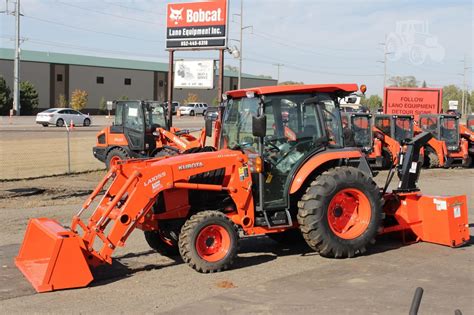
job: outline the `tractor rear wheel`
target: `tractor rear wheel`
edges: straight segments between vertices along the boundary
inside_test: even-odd
[[[325,257],[345,258],[364,253],[367,247],[374,243],[383,218],[381,193],[377,186],[371,178],[361,171],[352,167],[339,167],[326,171],[315,179],[307,189],[298,204],[298,221],[304,238],[310,247]]]
[[[436,168],[440,167],[440,162],[438,156],[433,148],[429,147],[425,147],[424,162],[424,167],[431,168]]]
[[[238,250],[238,234],[235,225],[222,212],[209,210],[197,213],[187,220],[181,230],[179,237],[179,251],[183,260],[191,267],[199,272],[206,273],[210,273],[222,271],[228,269],[233,262]]]
[[[165,235],[162,231],[145,231],[144,234],[146,241],[151,248],[155,250],[159,253],[165,256],[175,256],[179,255],[178,242],[174,239]]]
[[[130,158],[130,157],[126,151],[124,149],[120,148],[117,147],[110,150],[107,155],[105,163],[106,165],[107,170],[109,170],[111,166],[114,162],[122,160],[126,160]]]
[[[154,157],[158,157],[171,156],[178,155],[178,152],[175,151],[171,149],[164,148],[158,151],[154,154]]]

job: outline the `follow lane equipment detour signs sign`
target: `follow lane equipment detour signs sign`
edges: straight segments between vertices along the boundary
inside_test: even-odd
[[[419,114],[436,114],[441,112],[442,106],[442,88],[406,88],[386,87],[384,90],[384,113],[396,115],[413,115],[417,121]]]

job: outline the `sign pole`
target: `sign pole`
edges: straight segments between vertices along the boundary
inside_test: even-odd
[[[224,91],[224,55],[225,51],[224,49],[220,49],[219,52],[219,69],[218,88],[218,98],[217,98],[220,104],[222,101],[222,95]]]
[[[167,85],[168,91],[168,121],[168,126],[171,127],[172,125],[172,116],[173,110],[172,112],[173,94],[173,88],[174,84],[173,80],[174,74],[174,50],[169,50],[169,56],[168,77],[168,87]]]

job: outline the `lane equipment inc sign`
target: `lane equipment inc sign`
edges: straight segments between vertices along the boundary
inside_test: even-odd
[[[226,48],[227,42],[227,0],[217,0],[213,1],[184,3],[171,3],[167,5],[167,32],[166,49],[183,49],[214,48]]]

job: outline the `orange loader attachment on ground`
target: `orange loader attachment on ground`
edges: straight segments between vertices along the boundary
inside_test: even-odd
[[[18,255],[15,260],[16,265],[30,282],[37,292],[43,292],[70,288],[85,287],[94,279],[84,255],[86,248],[81,238],[77,237],[75,233],[62,227],[59,223],[54,220],[43,218],[30,219],[27,229],[24,241]]]

